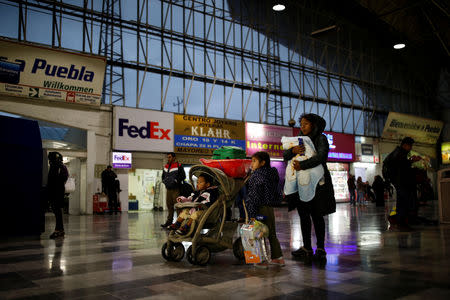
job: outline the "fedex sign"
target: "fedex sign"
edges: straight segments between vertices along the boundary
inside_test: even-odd
[[[114,107],[114,148],[118,150],[164,152],[173,152],[174,142],[174,118],[173,114],[164,112],[130,108],[118,107]]]
[[[113,152],[112,155],[112,167],[115,168],[119,168],[128,169],[132,168],[132,155],[131,153],[117,152]]]
[[[120,118],[119,121],[119,136],[123,136],[125,130],[130,138],[135,138],[139,137],[143,139],[165,139],[170,140],[169,133],[171,129],[158,128],[159,122],[155,122],[147,121],[145,126],[139,128],[133,125],[129,126],[129,119]]]

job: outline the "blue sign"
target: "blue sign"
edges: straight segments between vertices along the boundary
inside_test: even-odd
[[[229,139],[220,138],[204,137],[193,136],[179,135],[175,135],[174,142],[175,147],[183,147],[198,148],[202,148],[217,149],[223,146],[235,146],[240,148],[245,149],[245,140]]]

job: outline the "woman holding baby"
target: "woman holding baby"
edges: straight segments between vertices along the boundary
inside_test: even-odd
[[[314,258],[320,260],[326,260],[326,253],[324,244],[325,236],[325,227],[324,216],[336,212],[336,203],[330,174],[326,164],[328,156],[329,144],[327,139],[323,132],[327,122],[321,117],[315,114],[304,114],[299,118],[300,124],[301,135],[309,137],[314,145],[315,154],[307,159],[299,161],[293,159],[293,168],[297,171],[312,169],[320,165],[323,167],[324,175],[316,184],[314,197],[308,201],[299,196],[299,193],[294,193],[290,195],[286,195],[289,200],[289,210],[296,208],[300,216],[301,228],[303,239],[303,246],[299,249],[292,252],[292,256],[308,260]],[[287,162],[297,156],[305,153],[305,145],[301,144],[284,151],[284,158]],[[311,218],[314,225],[317,241],[317,247],[314,254],[311,242]]]

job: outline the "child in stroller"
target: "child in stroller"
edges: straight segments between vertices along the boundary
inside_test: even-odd
[[[179,219],[181,228],[187,222],[191,220],[191,224],[186,234],[180,234],[173,230],[169,232],[166,242],[162,245],[161,252],[163,258],[169,261],[181,261],[186,254],[187,260],[191,263],[197,265],[205,265],[209,262],[212,253],[216,253],[229,249],[233,249],[233,254],[239,259],[244,259],[244,254],[241,239],[235,239],[234,236],[237,231],[238,223],[226,221],[227,219],[228,208],[233,205],[235,197],[244,184],[244,178],[233,178],[229,177],[222,171],[218,169],[203,165],[193,165],[189,172],[189,177],[191,184],[194,176],[201,179],[201,175],[209,175],[213,182],[210,187],[217,186],[217,195],[215,201],[211,200],[211,192],[210,195],[209,204],[202,204],[198,202],[182,202],[176,203],[175,208],[186,209],[196,208],[199,206],[203,206],[201,213],[197,220],[190,219],[190,220]],[[186,252],[183,243],[191,243]],[[198,186],[197,189],[207,191],[209,190]],[[192,196],[192,200],[200,197]],[[197,191],[201,197],[202,193]]]
[[[192,193],[189,197],[179,196],[176,201],[179,203],[191,202],[204,204],[199,206],[190,208],[184,208],[178,217],[175,223],[171,224],[169,227],[170,230],[176,230],[176,234],[184,235],[188,233],[193,221],[199,220],[203,213],[208,208],[217,200],[218,196],[218,186],[212,186],[213,182],[213,178],[209,175],[205,173],[198,174],[197,186],[197,190]]]

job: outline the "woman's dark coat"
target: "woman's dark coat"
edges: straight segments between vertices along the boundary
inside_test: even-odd
[[[316,155],[306,160],[300,162],[300,166],[302,170],[310,169],[320,164],[323,166],[325,183],[322,185],[318,184],[316,188],[316,193],[311,203],[313,207],[312,209],[319,214],[324,215],[330,214],[336,212],[336,201],[334,195],[334,191],[332,183],[331,176],[326,164],[328,158],[329,144],[326,136],[322,134],[325,128],[326,122],[324,119],[317,115],[312,115],[315,117],[312,121],[314,127],[311,133],[308,135],[314,144],[316,151]],[[289,210],[292,210],[297,207],[297,201],[300,201],[297,192],[291,195],[287,195],[289,206]],[[292,152],[292,148],[284,151],[284,160],[289,161],[296,155]]]

